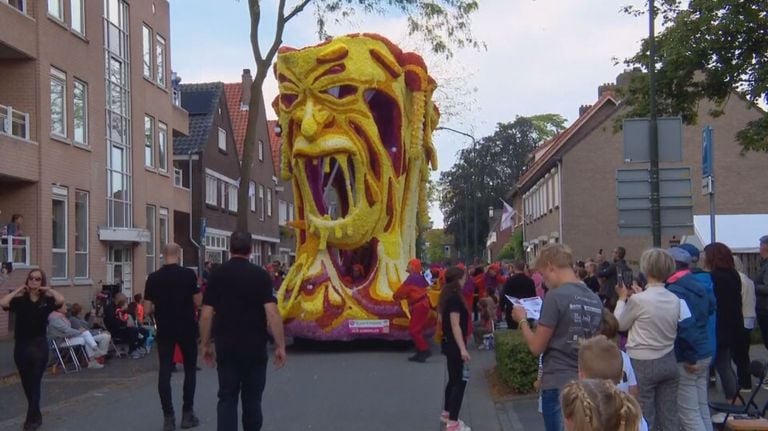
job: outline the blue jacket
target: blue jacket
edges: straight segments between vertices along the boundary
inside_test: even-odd
[[[716,303],[714,292],[706,287],[695,275],[687,271],[683,273],[678,273],[672,276],[666,287],[688,305],[691,316],[679,322],[678,327],[678,334],[675,341],[675,352],[677,361],[694,364],[699,360],[714,356],[714,328],[710,328],[710,325],[714,326],[712,319],[715,315]]]
[[[710,273],[698,268],[693,268],[691,271],[691,275],[698,281],[703,284],[708,292],[714,295],[714,285]],[[715,313],[710,316],[707,328],[711,337],[712,347],[712,351],[715,352],[717,348],[716,323],[716,310]]]

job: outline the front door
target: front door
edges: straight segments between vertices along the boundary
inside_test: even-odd
[[[119,284],[123,287],[121,292],[131,299],[133,295],[132,286],[132,249],[127,247],[116,247],[110,246],[108,251],[107,274],[106,278],[109,284]]]

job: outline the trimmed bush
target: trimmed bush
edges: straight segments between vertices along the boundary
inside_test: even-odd
[[[502,383],[511,389],[515,392],[520,394],[529,393],[534,391],[533,385],[537,377],[538,371],[538,358],[531,353],[521,333],[517,330],[502,330],[494,333],[496,358],[496,364],[497,372]]]

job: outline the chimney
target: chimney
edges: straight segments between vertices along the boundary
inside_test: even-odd
[[[241,78],[241,87],[242,92],[241,99],[241,109],[248,109],[250,101],[251,93],[251,86],[253,82],[250,69],[244,69]]]
[[[611,83],[606,83],[604,84],[599,86],[598,89],[598,98],[601,98],[607,95],[611,95],[615,96],[616,92],[616,85]]]
[[[625,69],[623,73],[619,74],[616,79],[616,83],[618,87],[623,88],[628,88],[632,80],[635,76],[639,76],[643,74],[642,69],[637,67],[630,69]]]
[[[581,105],[579,108],[579,115],[580,117],[584,115],[592,106],[593,105]]]

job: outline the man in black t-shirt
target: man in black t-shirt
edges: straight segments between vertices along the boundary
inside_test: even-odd
[[[507,298],[508,296],[520,299],[529,298],[536,296],[535,282],[525,274],[525,262],[519,261],[514,264],[513,268],[514,274],[509,277],[504,286],[504,298],[501,299],[508,329],[517,329],[518,325],[511,316],[513,305]]]
[[[268,326],[276,342],[275,363],[278,368],[284,365],[286,357],[282,320],[273,294],[271,277],[265,270],[249,262],[252,240],[249,232],[234,232],[230,239],[230,251],[232,258],[212,273],[204,296],[200,322],[201,344],[206,362],[212,367],[216,360],[219,380],[217,431],[235,431],[239,428],[237,414],[239,398],[242,397],[243,416],[242,420],[244,431],[259,431],[262,425],[261,400],[266,381],[267,349],[267,328]],[[215,314],[216,322],[214,329],[215,353],[211,344],[211,325]]]
[[[181,249],[176,243],[169,243],[163,247],[163,254],[166,264],[156,272],[150,274],[146,282],[144,297],[145,314],[154,314],[157,327],[157,341],[159,361],[158,390],[165,419],[163,431],[175,431],[175,418],[170,381],[172,368],[174,367],[173,358],[174,348],[178,344],[181,350],[184,362],[183,411],[181,425],[183,429],[195,427],[200,423],[193,411],[198,356],[196,312],[202,301],[195,272],[179,265]]]

